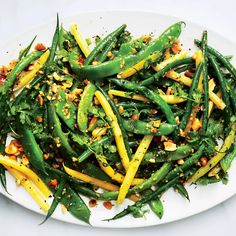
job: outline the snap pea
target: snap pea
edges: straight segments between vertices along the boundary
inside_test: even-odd
[[[34,168],[41,171],[47,175],[46,168],[45,170],[45,165],[43,155],[43,153],[40,147],[37,143],[34,136],[33,132],[25,125],[20,124],[20,121],[19,123],[19,129],[20,139],[24,150],[30,162]]]
[[[168,135],[174,131],[176,127],[176,125],[165,123],[161,123],[159,127],[155,127],[155,126],[154,122],[144,122],[140,120],[127,120],[123,119],[123,125],[126,131],[131,133],[149,135],[160,136],[164,135]]]
[[[106,47],[103,52],[102,52],[98,55],[96,60],[98,61],[96,62],[102,63],[109,57],[107,56],[109,52],[111,52],[114,47],[115,47],[117,40],[116,38],[112,40]]]
[[[185,128],[191,113],[194,101],[194,93],[195,93],[197,89],[198,83],[202,69],[202,63],[200,63],[197,68],[196,72],[193,78],[191,87],[190,88],[188,96],[188,100],[186,106],[185,112],[183,116],[182,117],[181,122],[179,126],[179,129],[183,131],[184,131]]]
[[[65,186],[62,196],[61,201],[60,201],[73,216],[89,224],[89,220],[91,212],[90,211],[85,203],[81,197],[77,194],[75,192],[69,185]]]
[[[212,47],[211,48],[208,44],[206,48],[206,49],[208,53],[209,53],[217,58],[217,61],[218,59],[233,76],[233,77],[236,81],[236,70],[235,68],[228,59],[229,58],[226,58],[218,51]],[[201,45],[201,41],[200,41],[196,39],[194,41],[197,46],[200,46]]]
[[[84,89],[83,93],[80,100],[77,115],[77,123],[79,128],[82,132],[86,132],[88,120],[88,110],[92,103],[93,98],[96,90],[97,89],[95,85],[91,82],[87,84],[87,85]]]
[[[162,201],[158,198],[156,199],[154,199],[149,202],[149,206],[154,213],[161,219],[162,218],[164,213],[164,209]]]
[[[227,172],[230,167],[232,162],[234,159],[236,155],[236,144],[234,143],[232,148],[226,156],[220,161],[220,165],[225,173]]]
[[[181,32],[181,29],[183,22],[179,22],[171,26],[166,30],[155,40],[151,42],[150,43],[145,49],[139,52],[135,55],[129,55],[121,57],[114,58],[113,60],[99,64],[100,65],[88,65],[88,63],[86,63],[84,67],[81,67],[79,74],[82,77],[90,79],[99,79],[107,77],[118,73],[126,69],[131,67],[140,61],[146,58],[151,54],[155,52],[161,52],[172,45],[178,38]]]
[[[126,26],[124,23],[123,25],[122,25],[114,31],[108,35],[103,39],[99,42],[99,43],[93,50],[85,60],[84,63],[84,65],[89,65],[94,59],[97,55],[98,54],[105,48],[107,44],[115,40],[113,39],[118,36],[125,30]]]
[[[126,80],[110,79],[109,81],[119,86],[129,90],[131,91],[138,92],[142,94],[148,98],[151,102],[157,104],[165,115],[168,122],[173,125],[176,125],[176,123],[174,115],[170,107],[158,94],[151,90],[143,86],[141,86],[137,84]]]
[[[66,135],[62,130],[61,124],[55,110],[55,107],[52,101],[48,102],[47,110],[48,114],[49,127],[52,132],[56,146],[60,148],[62,152],[62,155],[66,158],[70,157],[71,158],[77,158],[78,156],[71,146]]]
[[[183,65],[192,65],[193,61],[193,59],[191,58],[185,58],[183,59],[177,60],[168,64],[162,69],[150,77],[142,81],[141,81],[140,85],[147,86],[153,83],[153,82],[158,80],[165,75],[166,71],[167,73],[168,71]]]
[[[78,73],[79,69],[79,67],[80,67],[78,62],[79,60],[80,55],[81,55],[78,49],[77,48],[73,48],[71,51],[70,53],[69,51],[68,61],[70,65],[71,69],[74,73]]]

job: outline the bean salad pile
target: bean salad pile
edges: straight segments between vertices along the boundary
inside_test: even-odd
[[[186,27],[184,22],[176,22],[157,37],[152,34],[147,34],[135,39],[123,24],[104,37],[96,36],[93,40],[84,38],[76,23],[72,23],[68,30],[61,26],[57,16],[57,25],[50,47],[46,47],[42,42],[35,44],[36,36],[27,47],[21,50],[17,59],[0,68],[0,169],[0,182],[7,192],[6,171],[15,178],[18,185],[24,187],[47,215],[43,222],[49,218],[61,202],[63,211],[67,211],[77,218],[89,224],[92,207],[96,207],[96,201],[100,200],[108,210],[127,200],[130,205],[110,219],[106,219],[104,210],[104,220],[115,220],[130,214],[136,217],[143,217],[149,207],[160,219],[164,212],[161,197],[168,190],[172,188],[188,200],[187,186],[191,184],[205,185],[221,182],[227,185],[228,171],[236,154],[235,134],[236,90],[236,71],[231,62],[233,56],[225,55],[208,45],[207,31],[203,31],[200,40],[195,39],[196,50],[190,52],[184,50],[179,39],[182,30]],[[48,203],[48,197],[53,197],[52,204]],[[95,47],[91,45],[94,40]]]

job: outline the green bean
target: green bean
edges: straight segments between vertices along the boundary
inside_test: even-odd
[[[203,154],[206,147],[205,143],[202,143],[198,150],[194,153],[193,152],[192,156],[187,159],[186,160],[183,165],[176,167],[169,172],[165,179],[168,181],[169,181],[185,171],[195,164],[196,164],[198,160]]]
[[[65,183],[63,179],[59,184],[56,189],[56,193],[55,191],[53,202],[52,202],[50,207],[45,218],[40,224],[41,225],[47,221],[52,215],[57,207],[61,200],[62,195],[65,187]]]
[[[217,58],[217,60],[219,60],[227,69],[233,76],[233,77],[236,81],[236,70],[234,66],[230,63],[228,59],[223,56],[222,54],[215,49],[209,46],[206,47],[206,48],[209,53]],[[201,42],[199,40],[195,39],[194,41],[197,46],[201,45]]]
[[[125,30],[126,26],[127,25],[123,24],[117,29],[108,35],[102,40],[99,43],[93,50],[85,60],[84,63],[84,65],[88,65],[92,62],[99,52],[101,52],[108,43],[114,41],[114,38],[118,36]]]
[[[126,80],[110,79],[109,81],[119,86],[129,90],[131,91],[138,92],[142,94],[148,98],[151,102],[157,104],[165,115],[168,122],[173,125],[176,125],[176,123],[174,115],[170,107],[158,94],[151,90],[143,86],[141,86],[137,84]]]
[[[161,123],[159,127],[155,127],[155,123],[151,121],[152,122],[147,123],[140,120],[127,120],[123,119],[123,125],[126,131],[131,133],[149,135],[160,136],[164,135],[168,135],[174,131],[176,127],[176,125],[165,123]]]
[[[48,64],[52,62],[53,62],[56,52],[57,46],[58,46],[59,36],[59,17],[57,13],[57,20],[55,33],[54,33],[51,46],[50,51],[49,57],[48,58],[46,64]]]
[[[147,103],[137,102],[121,102],[117,104],[115,104],[117,108],[122,107],[125,109],[133,108],[137,109],[141,109],[150,108],[151,106],[151,105]]]
[[[28,158],[31,165],[36,169],[41,171],[47,175],[46,168],[45,170],[45,165],[43,155],[43,153],[40,147],[37,143],[34,136],[33,132],[25,125],[20,124],[20,122],[18,122],[19,124],[18,130],[19,129],[21,143],[26,154]]]
[[[175,186],[176,191],[184,197],[190,201],[189,196],[189,195],[186,189],[181,183],[177,183]]]
[[[95,152],[93,150],[95,149],[96,151],[96,148],[101,146],[106,143],[111,141],[114,139],[111,137],[103,137],[103,138],[95,142],[85,151],[79,156],[78,160],[79,162],[83,162],[85,160],[91,155]]]
[[[88,120],[88,110],[92,103],[93,98],[96,90],[96,87],[92,82],[88,83],[84,90],[80,100],[78,109],[77,118],[77,123],[79,128],[82,132],[86,132]]]
[[[130,206],[129,206],[121,212],[116,215],[112,218],[111,219],[107,219],[106,221],[115,220],[123,217],[129,214],[138,209],[141,209],[141,207],[152,200],[157,198],[161,194],[168,190],[170,188],[174,186],[179,180],[179,178],[177,177],[166,183],[160,187],[155,191],[154,191],[150,194],[144,198],[138,201],[134,204]]]
[[[8,192],[7,189],[6,176],[5,172],[6,170],[4,166],[0,164],[0,181],[2,185],[2,186],[6,192]],[[0,145],[0,152],[2,155],[5,149],[5,146],[7,135],[8,134],[3,134],[2,136],[1,134]]]
[[[202,43],[203,61],[203,96],[204,102],[203,109],[204,107],[203,114],[202,127],[200,131],[200,134],[204,136],[206,133],[208,121],[209,97],[209,90],[208,77],[207,60],[206,50],[207,44],[207,31],[204,31],[203,34],[202,39]]]
[[[195,67],[194,63],[190,63],[192,64],[187,64],[176,69],[174,70],[178,73],[181,73],[191,69],[195,68]]]
[[[158,37],[158,39],[151,41],[149,45],[145,49],[140,51],[134,55],[128,55],[114,58],[113,60],[96,65],[88,65],[88,63],[85,63],[85,66],[81,67],[79,74],[82,77],[95,80],[104,78],[118,73],[126,69],[131,67],[140,61],[146,58],[153,53],[162,53],[162,51],[171,46],[178,38],[180,34],[183,22],[179,22],[171,26]]]
[[[189,91],[188,100],[186,105],[185,112],[181,120],[181,122],[179,126],[179,129],[183,131],[185,128],[191,113],[194,101],[194,94],[198,88],[198,83],[202,69],[202,64],[201,62],[198,66],[195,74],[192,81],[192,84]]]
[[[125,129],[123,125],[122,119],[113,101],[112,100],[102,88],[97,84],[96,85],[98,89],[105,97],[109,103],[114,113],[117,118],[118,123],[121,130],[124,141],[125,147],[126,148],[129,159],[131,160],[131,152],[128,142],[128,136]]]
[[[37,36],[38,35],[36,35],[27,47],[22,51],[20,53],[18,60],[20,60],[24,57],[27,56],[28,53],[31,48],[31,47],[35,40]]]
[[[211,64],[216,74],[216,76],[220,85],[220,90],[221,88],[223,100],[226,105],[225,110],[225,115],[226,123],[227,125],[229,121],[232,114],[231,106],[230,101],[229,93],[231,93],[231,91],[229,87],[227,86],[227,82],[224,77],[218,64],[215,57],[211,55],[208,56],[208,57]]]
[[[84,186],[77,185],[73,187],[75,188],[75,190],[81,194],[83,194],[85,196],[93,199],[107,201],[116,200],[118,195],[118,192],[115,191],[99,193],[89,188]]]
[[[186,58],[178,60],[177,60],[168,64],[162,69],[150,77],[144,80],[139,84],[145,86],[152,84],[153,82],[158,80],[165,75],[166,72],[182,65],[188,65],[193,63],[193,59],[191,58]]]
[[[60,148],[62,152],[62,155],[66,158],[70,157],[71,158],[77,158],[78,156],[71,146],[65,133],[62,131],[61,124],[55,110],[55,106],[54,106],[53,102],[48,102],[47,111],[48,111],[48,115],[49,127],[52,132],[56,146]]]
[[[182,158],[184,158],[188,156],[192,153],[192,146],[190,145],[184,145],[177,147],[177,149],[176,150],[172,152],[168,152],[168,154],[166,160],[169,161],[173,161],[178,160]]]
[[[107,60],[108,56],[107,56],[109,52],[112,52],[110,51],[114,48],[117,41],[116,37],[115,39],[113,39],[111,43],[107,45],[107,46],[104,50],[103,52],[102,52],[98,55],[96,60],[98,60],[96,61],[102,63]]]

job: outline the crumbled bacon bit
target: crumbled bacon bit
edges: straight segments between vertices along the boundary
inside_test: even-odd
[[[97,201],[95,199],[91,199],[89,202],[89,207],[92,208],[96,206],[97,206]]]
[[[112,203],[109,201],[105,201],[103,204],[104,207],[109,210],[112,209]]]
[[[46,48],[42,43],[38,43],[35,47],[35,50],[39,51],[43,51],[47,49]]]
[[[54,187],[52,188],[56,188],[58,186],[58,182],[57,179],[53,179],[49,182],[49,186]]]

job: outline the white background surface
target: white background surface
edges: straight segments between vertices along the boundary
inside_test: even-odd
[[[148,10],[157,12],[163,14],[172,15],[196,22],[209,28],[229,38],[236,43],[236,31],[235,27],[236,17],[235,11],[236,3],[234,0],[226,0],[222,1],[216,0],[200,0],[196,1],[190,0],[135,0],[127,0],[109,1],[101,0],[97,1],[93,0],[84,1],[80,0],[39,1],[21,0],[13,0],[1,1],[0,20],[0,44],[4,43],[18,35],[26,31],[55,18],[56,12],[59,12],[61,18],[71,15],[90,10],[122,9],[131,10]],[[236,196],[214,208],[192,217],[176,222],[154,227],[139,229],[120,229],[115,230],[84,227],[60,222],[51,219],[42,226],[38,226],[43,217],[19,206],[0,195],[0,236],[25,235],[43,236],[46,235],[82,235],[86,234],[89,236],[100,234],[104,236],[109,235],[137,235],[135,236],[150,234],[154,235],[171,236],[186,235],[191,234],[191,236],[198,235],[226,235],[228,236],[235,235],[236,203]]]

